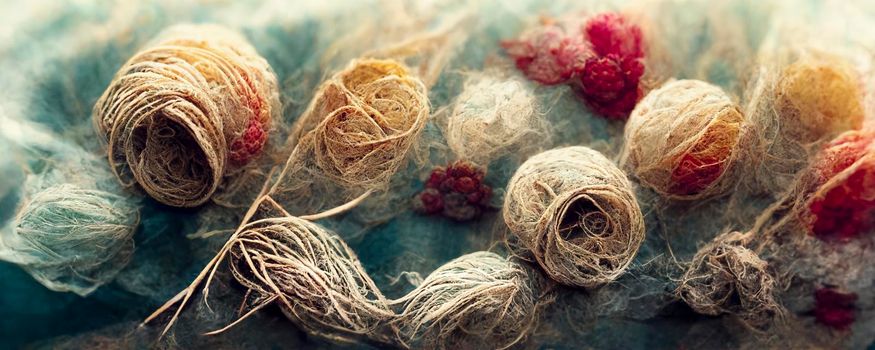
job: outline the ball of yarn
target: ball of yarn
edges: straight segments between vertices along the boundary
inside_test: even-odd
[[[620,275],[632,261],[644,238],[643,216],[627,178],[612,162],[596,151],[585,147],[568,147],[547,151],[534,156],[521,165],[508,184],[503,211],[504,220],[513,235],[511,238],[519,240],[519,248],[531,252],[534,258],[551,278],[566,285],[586,287],[593,287],[612,281]]]
[[[94,123],[98,133],[107,141],[109,161],[122,184],[132,187],[136,182],[153,198],[170,206],[191,207],[202,204],[211,197],[225,176],[250,162],[264,151],[271,125],[280,113],[277,80],[268,64],[242,36],[221,27],[209,25],[183,25],[170,28],[161,34],[149,45],[124,64],[94,107]]]
[[[453,260],[435,270],[411,293],[395,301],[403,307],[398,316],[401,342],[407,346],[429,349],[475,349],[486,348],[505,349],[521,342],[534,330],[540,310],[539,293],[536,276],[523,265],[490,252],[474,252]]]
[[[337,234],[306,220],[292,217],[259,220],[246,225],[231,244],[230,252],[230,264],[232,275],[256,297],[258,303],[276,301],[284,314],[300,328],[312,334],[343,342],[356,342],[364,338],[388,343],[392,334],[382,328],[394,314],[389,307],[388,302],[362,267],[355,254]]]
[[[481,165],[485,165],[499,157],[508,154],[526,155],[540,144],[544,144],[549,138],[545,119],[536,111],[537,102],[533,90],[519,78],[501,79],[491,76],[482,76],[469,79],[460,95],[448,120],[445,135],[449,146],[459,158],[469,160]]]
[[[126,198],[100,190],[83,188],[73,184],[61,184],[44,188],[25,201],[11,225],[0,234],[0,259],[18,264],[43,285],[54,291],[69,291],[84,296],[111,280],[130,260],[134,247],[133,234],[138,222],[138,210]]]
[[[677,291],[680,298],[694,310],[699,313],[709,315],[731,314],[736,316],[746,325],[754,329],[761,330],[767,329],[783,312],[783,308],[775,301],[776,282],[767,269],[769,265],[755,253],[739,243],[740,233],[734,232],[720,236],[697,252],[690,266],[682,278]]]
[[[348,188],[375,189],[385,186],[403,162],[408,151],[424,127],[429,114],[429,104],[425,87],[420,79],[409,74],[408,69],[399,63],[391,60],[363,59],[353,61],[346,69],[336,74],[321,86],[309,108],[296,124],[294,134],[300,138],[296,152],[312,161],[322,174],[340,186]]]
[[[837,57],[821,57],[819,58],[803,58],[784,68],[777,83],[775,98],[775,107],[782,120],[785,131],[791,138],[802,143],[808,143],[849,130],[861,129],[864,116],[860,78],[849,63]]]
[[[723,194],[736,182],[746,131],[745,120],[739,108],[719,87],[698,80],[678,80],[666,84],[648,94],[634,109],[625,128],[625,143],[621,157],[621,166],[626,169],[644,185],[668,198],[685,200],[696,199]]]

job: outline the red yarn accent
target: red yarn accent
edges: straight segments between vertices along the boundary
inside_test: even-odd
[[[240,136],[235,139],[231,144],[229,157],[234,165],[241,166],[246,164],[261,153],[267,141],[268,134],[266,127],[269,121],[269,117],[263,112],[263,102],[258,94],[255,86],[245,72],[240,72],[249,90],[240,91],[240,95],[245,96],[247,108],[252,112],[247,127]]]
[[[826,287],[815,290],[815,308],[814,312],[817,322],[834,329],[841,330],[847,330],[855,321],[855,312],[854,307],[858,296],[854,293],[842,293],[833,288]]]
[[[268,135],[262,124],[254,120],[250,120],[249,126],[244,130],[243,134],[232,142],[229,156],[233,163],[239,166],[246,164],[261,153],[266,143]]]
[[[564,83],[582,70],[587,51],[586,44],[582,37],[573,34],[569,35],[563,28],[553,24],[549,24],[539,28],[525,35],[523,39],[503,41],[502,46],[515,61],[516,66],[529,78],[542,84],[549,85]]]
[[[470,220],[480,216],[489,206],[492,192],[490,187],[482,183],[485,173],[483,169],[469,162],[463,161],[457,161],[445,167],[436,167],[432,172],[426,182],[426,189],[418,195],[415,204],[416,209],[422,213],[431,215],[436,214],[441,214],[446,217],[461,221]]]
[[[674,194],[681,195],[693,195],[698,193],[707,188],[717,180],[723,172],[724,160],[714,156],[706,157],[701,157],[687,152],[683,156],[679,164],[672,174],[672,179],[673,185],[669,191]]]
[[[861,164],[843,182],[828,190],[825,195],[813,199],[808,206],[813,218],[809,227],[812,234],[823,240],[834,240],[846,242],[874,228],[875,216],[875,162]],[[819,158],[815,170],[820,186],[861,159],[875,137],[875,133],[850,133],[830,143]]]

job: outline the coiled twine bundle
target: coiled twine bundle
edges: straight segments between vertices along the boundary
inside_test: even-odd
[[[643,184],[667,198],[686,200],[703,198],[725,193],[736,181],[738,170],[746,133],[745,120],[739,108],[719,87],[698,80],[680,80],[667,83],[658,89],[650,92],[633,110],[625,130],[625,143],[621,157],[621,167],[627,170]]]
[[[644,238],[643,217],[627,177],[612,162],[599,153],[586,147],[568,147],[547,151],[531,157],[521,166],[510,180],[503,210],[504,221],[525,252],[529,251],[550,277],[559,282],[570,286],[594,287],[611,281],[618,277],[632,261]]]
[[[240,35],[220,27],[207,25],[184,25],[170,28],[161,34],[153,43],[133,57],[121,68],[94,107],[94,123],[98,133],[107,141],[109,162],[123,186],[133,186],[136,182],[153,198],[170,206],[191,207],[202,204],[212,196],[225,176],[244,166],[263,152],[272,123],[280,113],[277,80],[267,63]]]
[[[0,236],[0,259],[18,264],[43,285],[54,291],[69,291],[84,296],[111,280],[127,264],[133,253],[134,246],[133,235],[138,222],[138,210],[126,198],[99,190],[85,189],[68,183],[45,188],[28,199],[19,210],[12,227],[4,230]]]
[[[756,330],[766,330],[785,310],[775,301],[776,282],[767,269],[768,265],[754,252],[746,248],[740,243],[743,235],[737,232],[732,232],[719,237],[700,250],[694,257],[691,265],[685,273],[677,290],[678,296],[698,313],[709,315],[731,314],[737,316],[746,325]]]
[[[394,314],[390,309],[388,303],[359,262],[355,254],[336,234],[308,221],[293,217],[260,220],[246,225],[230,245],[230,265],[233,276],[255,296],[258,305],[277,301],[284,314],[300,328],[310,333],[338,341],[354,342],[364,337],[384,343],[390,342],[391,333],[381,328]]]
[[[544,144],[549,137],[546,123],[536,109],[537,101],[531,88],[521,79],[500,79],[490,76],[469,78],[449,118],[445,137],[450,147],[460,159],[466,159],[479,164],[485,165],[503,155],[511,153],[526,154],[540,144]]]
[[[484,348],[505,349],[521,342],[533,331],[538,318],[540,306],[538,285],[533,272],[519,263],[488,252],[475,252],[455,259],[442,266],[429,275],[421,285],[404,297],[393,302],[404,306],[398,317],[402,344],[416,348],[433,349],[480,349]]]
[[[322,85],[308,109],[296,124],[294,134],[300,139],[293,159],[302,157],[307,161],[312,161],[320,171],[319,175],[327,177],[343,188],[352,188],[368,190],[383,187],[402,164],[409,149],[424,127],[429,113],[429,105],[425,87],[420,79],[409,74],[408,69],[393,60],[362,59],[353,61],[346,69],[336,74]]]

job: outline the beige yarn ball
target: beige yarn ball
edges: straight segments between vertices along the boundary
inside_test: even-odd
[[[615,280],[632,261],[644,238],[644,220],[630,183],[623,172],[601,154],[589,148],[577,146],[550,150],[533,156],[523,163],[511,179],[507,189],[503,211],[504,220],[511,232],[510,241],[518,240],[518,249],[531,254],[549,277],[565,285],[585,287],[593,287]]]
[[[698,80],[679,80],[670,82],[648,94],[634,109],[625,127],[625,142],[620,161],[622,167],[646,186],[667,198],[685,200],[697,199],[714,196],[724,193],[736,182],[744,141],[748,134],[745,119],[740,109],[724,91],[718,87]]]
[[[242,36],[225,28],[213,25],[180,25],[168,29],[121,68],[94,107],[93,120],[98,134],[108,142],[107,152],[111,166],[122,184],[129,187],[138,184],[151,196],[164,204],[181,207],[198,206],[211,198],[225,176],[261,155],[266,145],[272,122],[278,118],[280,111],[277,79],[268,64]]]

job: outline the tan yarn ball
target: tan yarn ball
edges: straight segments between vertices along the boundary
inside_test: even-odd
[[[622,167],[646,186],[667,198],[685,200],[699,199],[723,194],[736,183],[740,160],[743,153],[744,140],[749,137],[745,120],[740,109],[723,90],[716,86],[697,80],[679,80],[667,83],[658,89],[651,91],[634,109],[625,127],[625,142],[620,161]]]
[[[299,138],[297,156],[311,158],[321,173],[342,187],[368,189],[374,189],[384,186],[403,162],[408,151],[424,127],[429,115],[429,105],[425,86],[419,78],[410,74],[406,67],[394,60],[361,59],[351,62],[347,68],[336,74],[322,85],[309,108],[295,125],[293,136]]]
[[[781,73],[776,91],[775,106],[782,119],[787,135],[793,139],[803,143],[813,142],[849,130],[856,130],[862,127],[864,117],[863,98],[858,74],[848,62],[836,57],[803,58],[786,67]]]
[[[122,184],[129,187],[138,184],[153,198],[170,206],[191,207],[202,204],[212,196],[225,176],[248,163],[263,152],[272,123],[280,113],[277,80],[268,64],[242,36],[222,27],[211,25],[181,25],[167,29],[122,67],[94,107],[94,122],[97,132],[108,144],[107,151],[112,168]]]
[[[503,211],[504,220],[511,232],[511,243],[518,239],[518,249],[529,252],[551,278],[565,285],[584,287],[593,287],[612,281],[622,274],[634,258],[644,238],[644,220],[630,184],[623,172],[601,154],[591,149],[577,146],[550,150],[533,156],[523,163],[511,179],[508,186]]]

